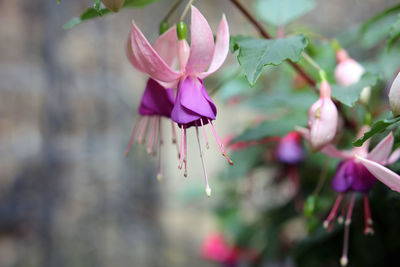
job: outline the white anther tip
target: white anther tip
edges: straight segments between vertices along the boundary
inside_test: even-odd
[[[211,196],[211,188],[209,187],[207,187],[205,191],[208,198],[209,197]]]
[[[348,258],[346,256],[342,256],[340,259],[340,263],[342,267],[347,266],[348,262]]]

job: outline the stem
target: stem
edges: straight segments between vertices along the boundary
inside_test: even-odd
[[[169,18],[181,3],[184,0],[177,0],[175,3],[170,9],[162,21],[167,21]]]
[[[186,6],[180,18],[180,21],[183,21],[185,18],[188,12],[190,7],[194,1],[195,0],[189,0],[189,1]]]
[[[271,36],[265,31],[263,27],[249,12],[238,0],[230,0],[243,14],[257,29],[259,32],[264,38],[271,39]],[[313,78],[308,75],[300,66],[295,63],[291,62],[293,61],[288,61],[289,64],[306,80],[308,84],[315,88],[316,84],[316,83]]]
[[[318,64],[317,62],[312,59],[312,57],[310,57],[307,53],[303,52],[302,55],[307,62],[308,60],[308,63],[319,71],[323,70],[322,69]]]

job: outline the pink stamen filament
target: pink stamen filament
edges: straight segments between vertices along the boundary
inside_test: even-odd
[[[211,127],[213,133],[216,139],[221,151],[223,156],[227,159],[228,163],[232,165],[234,164],[232,160],[229,157],[225,151],[223,147],[222,143],[219,138],[215,129],[211,121],[210,120],[209,118],[208,121]]]
[[[351,220],[352,214],[354,207],[356,193],[352,193],[352,194],[346,217],[345,224],[344,234],[343,249],[342,257],[340,258],[340,262],[341,266],[347,266],[348,262],[348,251],[349,235]]]
[[[187,135],[186,126],[184,129],[184,156],[183,160],[184,164],[184,177],[187,177]]]
[[[363,197],[364,207],[364,220],[365,226],[364,233],[365,235],[370,234],[374,234],[374,231],[372,226],[373,224],[370,208],[368,197],[367,193],[366,195],[365,193]]]
[[[341,213],[338,217],[338,219],[337,219],[339,224],[343,224],[345,219],[344,219],[346,214],[347,206],[348,204],[346,200],[346,194],[344,197],[345,199],[343,200],[343,204],[342,208]]]
[[[196,135],[199,148],[200,156],[202,162],[202,166],[205,179],[206,187],[206,192],[208,197],[209,197],[211,193],[211,189],[209,185],[207,173],[204,159],[203,155],[203,151],[201,147],[201,144],[199,136],[198,129],[198,128],[196,124]]]
[[[183,158],[184,152],[183,153],[184,143],[184,129],[182,124],[181,126],[181,136],[180,149],[180,153],[179,157],[180,156],[178,168],[181,169],[182,169],[183,162]]]
[[[201,125],[205,140],[206,144],[206,148],[209,149],[209,145],[208,140],[205,129],[203,123],[202,119],[200,119],[200,121]]]
[[[162,136],[161,119],[161,117],[158,117],[158,134],[159,138],[158,143],[158,169],[157,180],[160,181],[161,181],[163,177],[162,170],[162,147],[163,143]]]
[[[139,127],[140,123],[142,119],[142,116],[139,116],[139,119],[135,122],[133,130],[127,147],[125,152],[125,156],[128,156],[131,148],[135,139],[137,131]]]
[[[337,214],[337,212],[340,206],[341,202],[343,198],[343,193],[340,193],[336,200],[332,209],[327,218],[324,222],[323,226],[327,229],[331,223],[335,218]]]
[[[150,121],[150,116],[148,121],[147,121],[143,137],[142,144],[145,144],[146,142],[146,140],[150,126],[149,119]]]
[[[158,116],[156,117],[156,121],[154,133],[154,137],[152,149],[152,155],[155,156],[157,155],[158,147],[158,143],[163,140],[161,140],[161,136],[159,128],[160,124],[159,123],[159,119],[161,122],[161,118],[162,117]]]
[[[177,141],[177,136],[176,132],[175,125],[174,121],[171,120],[172,136],[172,143],[176,145],[178,159],[180,158],[179,145]]]
[[[143,123],[142,123],[138,138],[136,142],[138,144],[142,141],[142,137],[145,129],[146,128],[149,117],[147,116],[145,116]]]
[[[148,151],[147,149],[148,154],[151,154],[152,150],[153,141],[155,130],[157,116],[153,116],[152,119],[152,123],[150,135],[148,146]]]

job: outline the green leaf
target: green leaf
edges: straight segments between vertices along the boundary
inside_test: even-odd
[[[316,6],[316,2],[313,0],[259,0],[256,2],[255,9],[258,16],[269,24],[272,24],[276,26],[284,25],[294,20],[303,15],[311,10]]]
[[[69,29],[77,25],[86,20],[92,19],[103,16],[111,12],[110,11],[110,10],[106,8],[100,9],[102,8],[96,9],[96,4],[98,0],[95,0],[95,7],[90,7],[85,10],[80,16],[81,17],[74,17],[67,22],[63,26],[64,29]],[[126,0],[122,8],[128,8],[126,7],[135,8],[139,8],[149,4],[161,0]]]
[[[391,7],[378,14],[367,21],[361,26],[360,31],[362,35],[366,33],[372,26],[381,20],[387,17],[392,15],[398,11],[400,11],[400,5],[396,5],[396,6]]]
[[[346,105],[350,107],[353,107],[355,103],[359,100],[361,92],[365,87],[377,85],[376,84],[380,78],[381,79],[379,75],[371,73],[366,73],[361,77],[360,81],[355,84],[346,87],[337,85],[332,85],[332,96],[337,100]]]
[[[94,8],[98,11],[100,11],[101,4],[101,0],[94,0]]]
[[[393,24],[391,26],[389,34],[388,47],[389,50],[399,39],[400,37],[400,17],[398,17],[397,21]]]
[[[282,63],[283,61],[288,59],[296,63],[301,57],[302,53],[308,42],[306,38],[302,35],[292,37],[273,40],[252,38],[242,38],[238,40],[231,46],[234,51],[239,50],[237,58],[239,63],[243,69],[249,83],[253,86],[259,77],[264,66],[269,65],[274,65],[276,66]]]
[[[358,147],[360,146],[367,140],[373,136],[377,134],[382,133],[389,127],[392,126],[397,123],[400,122],[400,117],[396,117],[394,118],[386,119],[375,122],[371,127],[370,131],[366,132],[361,138],[353,142],[353,145]]]

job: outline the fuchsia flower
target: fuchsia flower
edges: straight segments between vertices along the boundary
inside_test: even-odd
[[[400,192],[400,176],[383,166],[385,165],[392,164],[400,158],[400,148],[391,153],[394,140],[392,133],[388,134],[372,151],[368,152],[369,140],[364,143],[362,147],[357,147],[349,151],[339,151],[333,145],[329,145],[323,148],[321,152],[332,157],[343,159],[339,164],[335,175],[331,184],[333,189],[340,193],[332,209],[324,223],[325,228],[332,229],[334,220],[336,218],[342,201],[344,202],[341,215],[339,217],[339,222],[343,222],[343,218],[346,217],[345,221],[345,231],[343,253],[340,261],[342,266],[346,266],[348,262],[347,253],[348,247],[349,229],[355,200],[356,192],[360,192],[363,194],[365,226],[364,230],[364,234],[373,234],[373,230],[372,225],[373,223],[367,195],[377,179],[379,180],[395,191]],[[360,136],[370,129],[365,125],[358,134]],[[342,200],[347,197],[349,201]]]
[[[301,145],[301,137],[299,133],[297,132],[290,132],[280,140],[276,149],[276,155],[279,161],[284,163],[287,164],[297,164],[301,162],[304,158],[304,153],[303,149]]]
[[[156,152],[158,149],[159,163],[159,170],[157,176],[158,181],[162,179],[162,173],[161,152],[163,140],[162,137],[162,130],[161,117],[169,118],[172,111],[175,97],[174,93],[174,89],[166,89],[153,79],[149,78],[146,85],[145,90],[142,96],[138,111],[140,115],[139,119],[136,121],[126,152],[127,156],[132,146],[136,139],[136,143],[145,143],[148,129],[150,127],[150,135],[148,145],[148,153]],[[154,47],[160,56],[166,61],[168,65],[173,65],[177,53],[173,53],[177,40],[175,27],[173,27],[160,36],[155,42]],[[126,48],[127,56],[134,67],[140,71],[144,71],[141,64],[133,54],[130,40],[128,40]],[[176,134],[174,125],[172,123],[173,137],[173,142],[176,142]]]
[[[324,78],[321,83],[319,91],[320,97],[311,107],[309,111],[308,122],[309,129],[298,127],[297,131],[301,133],[305,139],[309,141],[311,148],[313,152],[317,151],[331,142],[335,136],[336,132],[337,125],[338,119],[338,112],[336,107],[331,98],[331,89],[328,82]]]
[[[389,100],[392,112],[394,116],[396,116],[400,115],[400,72],[396,77],[391,86],[389,94]]]
[[[345,86],[349,86],[358,82],[365,71],[364,67],[355,60],[349,56],[347,52],[343,49],[340,49],[336,54],[336,58],[338,63],[335,69],[334,75],[336,80],[339,85]],[[360,97],[361,102],[366,103],[368,102],[370,97],[371,91],[371,87],[367,87],[362,90]]]
[[[206,259],[214,261],[220,263],[225,264],[228,266],[234,266],[238,263],[240,251],[231,246],[225,241],[224,237],[219,233],[215,233],[217,234],[212,234],[208,236],[204,241],[201,251],[202,256]]]
[[[185,176],[187,171],[186,129],[192,126],[196,126],[196,131],[206,182],[206,191],[207,195],[211,195],[211,190],[209,186],[203,158],[203,154],[198,136],[198,127],[202,127],[206,124],[210,124],[211,129],[223,154],[231,165],[233,163],[226,153],[211,121],[215,120],[217,111],[216,107],[208,95],[204,87],[202,79],[215,72],[223,63],[227,55],[229,48],[229,29],[224,14],[219,27],[215,45],[213,34],[206,20],[200,12],[192,5],[191,30],[191,45],[190,47],[184,38],[178,41],[177,47],[179,67],[179,71],[172,68],[170,64],[165,60],[156,48],[151,46],[134,22],[132,22],[131,35],[132,61],[134,61],[140,70],[148,74],[161,85],[166,88],[173,88],[177,87],[177,94],[171,114],[172,120],[179,124],[181,131],[180,158],[179,169],[185,163]],[[206,143],[208,143],[207,138],[203,127]]]

